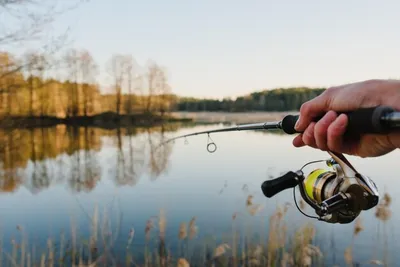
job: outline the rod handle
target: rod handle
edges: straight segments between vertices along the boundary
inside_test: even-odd
[[[270,198],[284,190],[295,187],[295,186],[299,184],[301,180],[299,176],[294,172],[290,171],[285,174],[284,175],[274,179],[265,181],[262,183],[261,188],[263,193],[266,197]]]
[[[342,114],[346,114],[348,117],[348,123],[345,135],[375,134],[386,134],[391,130],[389,126],[391,125],[380,119],[389,113],[394,112],[393,108],[386,106],[376,106],[378,107],[366,108],[362,108],[354,111],[348,112],[338,112],[338,115]],[[294,129],[295,124],[300,116],[298,115],[286,115],[283,119],[281,123],[281,127],[283,131],[287,134],[291,134],[300,133]],[[316,122],[323,117],[321,116],[314,120]]]

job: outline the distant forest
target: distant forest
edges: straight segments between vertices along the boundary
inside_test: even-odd
[[[282,88],[269,90],[265,90],[260,92],[255,92],[245,96],[239,97],[234,100],[230,99],[216,100],[211,99],[179,98],[175,108],[178,111],[215,111],[235,112],[258,111],[286,111],[299,110],[302,104],[303,103],[321,94],[326,88],[313,88],[299,87],[297,88]]]

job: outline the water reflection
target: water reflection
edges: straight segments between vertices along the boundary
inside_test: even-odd
[[[144,173],[148,172],[151,180],[155,180],[167,169],[169,156],[172,150],[171,143],[159,147],[160,143],[166,140],[165,133],[177,130],[178,126],[173,125],[144,129],[129,129],[121,128],[114,130],[106,130],[97,128],[79,127],[67,127],[62,124],[55,127],[36,129],[14,129],[0,130],[0,190],[4,193],[11,193],[16,191],[22,186],[26,187],[33,193],[37,193],[55,184],[66,182],[73,192],[88,192],[94,189],[101,178],[101,167],[98,161],[98,154],[104,145],[110,142],[117,150],[115,158],[110,160],[109,164],[115,166],[113,175],[115,183],[121,186],[128,185],[132,186],[136,184]]]

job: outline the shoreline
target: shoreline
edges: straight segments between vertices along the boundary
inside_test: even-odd
[[[141,127],[150,127],[157,126],[168,123],[211,124],[238,124],[253,123],[267,121],[276,121],[281,120],[285,115],[297,113],[299,111],[269,112],[215,112],[211,111],[199,112],[189,112],[173,111],[168,114],[163,116],[156,114],[137,113],[128,115],[119,115],[114,112],[107,112],[89,116],[80,116],[63,118],[52,116],[11,116],[0,119],[0,129],[15,129],[34,128],[53,127],[59,125],[64,125],[74,127],[93,127],[105,129],[109,129]]]
[[[107,112],[90,116],[81,116],[61,118],[50,116],[36,116],[32,117],[24,116],[11,116],[0,119],[0,129],[10,129],[33,128],[37,128],[52,127],[63,124],[63,125],[75,127],[94,127],[106,129],[112,129],[134,127],[148,127],[157,126],[166,123],[190,123],[194,120],[190,118],[179,118],[169,115],[162,116],[154,114],[142,114],[142,113],[127,115],[119,115],[113,112]]]

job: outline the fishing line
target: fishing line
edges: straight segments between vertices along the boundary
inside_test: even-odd
[[[296,195],[295,190],[296,192],[295,188],[296,189],[294,186],[293,191],[293,196],[295,204],[298,210],[305,216],[313,219],[318,219],[319,221],[319,217],[314,216],[310,215],[307,214],[302,211],[298,205],[296,197]]]

